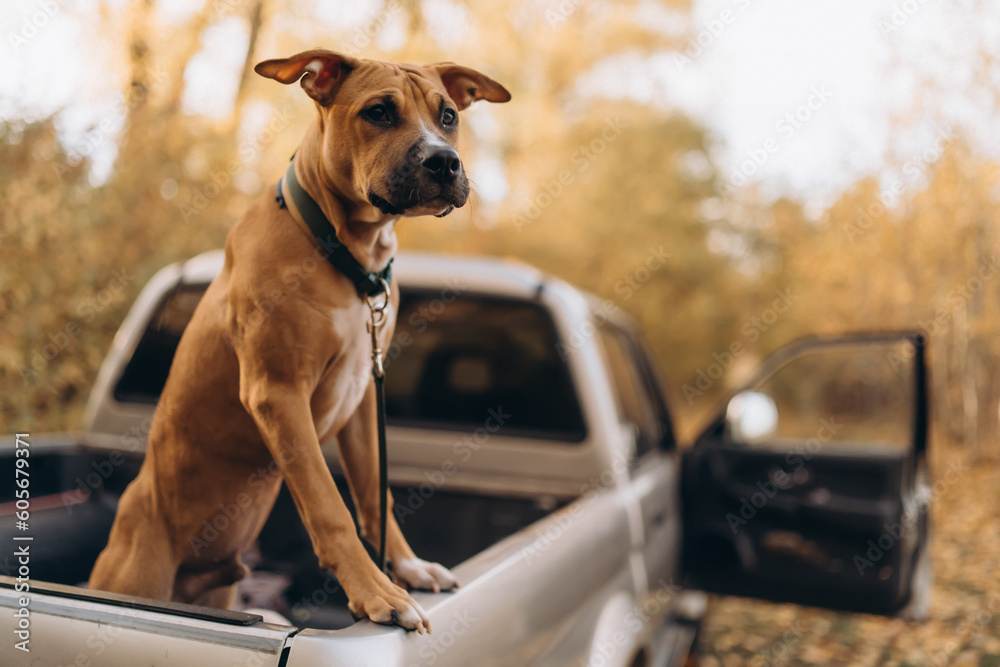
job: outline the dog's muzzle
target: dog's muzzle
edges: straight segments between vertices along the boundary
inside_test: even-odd
[[[393,172],[385,185],[385,196],[372,189],[368,194],[369,202],[386,215],[400,215],[413,210],[417,214],[430,214],[441,217],[464,205],[469,195],[468,181],[459,155],[452,146],[436,146],[426,151],[418,142],[409,150],[405,159]]]

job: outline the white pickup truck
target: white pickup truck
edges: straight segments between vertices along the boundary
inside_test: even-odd
[[[248,667],[466,665],[627,666],[680,665],[693,647],[707,590],[882,614],[920,614],[929,593],[926,452],[928,412],[923,338],[915,334],[885,334],[798,342],[771,358],[682,455],[675,441],[661,383],[633,324],[612,306],[525,265],[488,259],[402,254],[396,268],[402,296],[397,330],[388,357],[389,468],[397,516],[417,554],[452,567],[463,586],[451,594],[415,594],[433,624],[430,636],[352,619],[336,581],[319,567],[291,499],[284,491],[248,560],[255,568],[240,590],[241,611],[225,611],[96,592],[81,587],[107,538],[119,495],[138,469],[156,403],[181,333],[206,286],[222,266],[222,252],[211,252],[162,270],[147,284],[122,325],[91,394],[84,433],[8,437],[0,447],[0,660],[4,665]],[[336,447],[326,447],[330,466],[337,472]]]

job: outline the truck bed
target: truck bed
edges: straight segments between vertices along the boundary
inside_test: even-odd
[[[73,586],[84,586],[97,556],[106,544],[120,495],[139,470],[142,454],[97,446],[69,434],[32,438],[30,534],[34,536],[32,544],[31,579]],[[301,629],[340,629],[355,622],[347,609],[347,601],[332,575],[320,568],[308,536],[287,489],[283,488],[256,545],[244,557],[253,573],[240,584],[236,608],[262,608],[277,611]],[[393,484],[392,489],[397,502],[397,517],[412,547],[424,558],[452,568],[543,517],[555,508],[530,498],[499,497],[438,489],[427,497],[428,490]],[[8,517],[14,513],[14,488],[0,486],[0,517]],[[13,443],[0,443],[0,467],[13,469]],[[0,521],[0,540],[9,544],[17,530],[12,519]],[[400,513],[411,493],[417,494],[424,502],[413,512]],[[343,478],[334,474],[343,497],[350,507],[352,501]],[[0,561],[0,574],[14,575],[13,561]]]

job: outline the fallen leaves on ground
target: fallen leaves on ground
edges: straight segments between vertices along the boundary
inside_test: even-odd
[[[735,598],[714,598],[703,627],[699,648],[701,667],[840,665],[855,667],[888,665],[904,667],[953,665],[957,666],[1000,667],[1000,531],[995,520],[1000,513],[1000,466],[991,462],[972,466],[946,481],[944,474],[950,464],[961,470],[967,465],[961,453],[939,455],[935,467],[937,484],[932,503],[933,530],[931,551],[935,578],[929,617],[924,623]]]

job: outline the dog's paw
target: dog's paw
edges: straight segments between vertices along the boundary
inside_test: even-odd
[[[428,562],[418,558],[406,558],[391,562],[391,571],[396,582],[412,590],[429,590],[437,593],[443,590],[448,590],[459,587],[459,583],[449,570],[437,563]]]
[[[403,589],[383,577],[384,582],[376,581],[370,590],[349,596],[349,609],[356,618],[368,618],[377,623],[389,625],[398,625],[408,630],[414,630],[421,634],[430,632],[430,623],[420,605]]]

